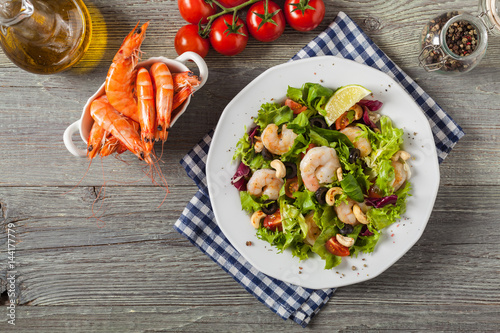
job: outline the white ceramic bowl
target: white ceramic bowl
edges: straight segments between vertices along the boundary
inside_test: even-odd
[[[63,138],[64,143],[69,152],[74,155],[80,157],[86,157],[87,153],[85,149],[78,148],[73,141],[72,135],[79,130],[81,138],[86,144],[94,121],[90,114],[90,105],[95,99],[105,93],[105,84],[103,83],[96,93],[89,98],[83,109],[81,118],[68,126],[64,133]],[[175,59],[174,60],[163,57],[153,57],[137,64],[137,66],[148,68],[153,64],[157,62],[164,62],[172,73],[187,71],[190,69],[184,64],[189,61],[193,61],[197,65],[201,82],[199,86],[195,88],[195,91],[199,90],[205,83],[208,77],[208,69],[206,64],[202,57],[193,52],[185,52]],[[186,110],[192,97],[190,95],[187,100],[183,103],[181,107],[176,109],[175,114],[172,114],[171,125],[172,127],[176,121]]]

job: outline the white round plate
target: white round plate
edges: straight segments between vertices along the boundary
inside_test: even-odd
[[[258,270],[272,277],[307,288],[333,288],[361,282],[375,277],[387,269],[406,253],[420,238],[432,211],[439,185],[439,168],[433,136],[428,121],[420,108],[398,83],[384,73],[370,67],[348,60],[332,56],[323,56],[299,60],[276,66],[267,70],[245,87],[225,108],[217,125],[209,151],[206,170],[210,198],[217,223],[231,244]],[[373,253],[362,254],[357,257],[344,257],[340,265],[330,270],[324,270],[324,261],[313,253],[308,260],[301,261],[293,256],[289,250],[280,253],[268,243],[258,239],[255,230],[250,223],[250,216],[242,210],[238,192],[230,181],[240,161],[232,161],[236,144],[243,135],[246,127],[251,127],[262,103],[284,101],[288,86],[300,87],[307,82],[314,82],[333,89],[349,84],[359,84],[371,90],[374,98],[384,103],[380,112],[392,119],[395,126],[404,129],[404,149],[412,155],[412,190],[407,202],[407,211],[401,219],[385,229]],[[247,241],[251,241],[253,245],[247,246]]]

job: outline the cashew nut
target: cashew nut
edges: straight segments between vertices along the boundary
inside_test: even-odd
[[[359,222],[363,224],[368,224],[368,221],[366,216],[363,212],[359,206],[360,205],[355,204],[354,206],[353,204],[353,213],[358,221]]]
[[[355,120],[358,120],[362,118],[364,111],[362,107],[358,104],[355,104],[350,110],[356,111],[355,112]]]
[[[343,179],[343,172],[340,166],[336,171],[338,181],[342,181]]]
[[[392,161],[397,161],[400,159],[404,161],[407,161],[411,156],[409,153],[403,150],[400,150],[394,154],[391,158]]]
[[[341,195],[343,192],[342,188],[338,187],[335,187],[331,188],[327,191],[325,199],[326,203],[330,206],[333,206],[335,202],[335,196],[337,195]]]
[[[336,234],[336,240],[342,245],[346,247],[350,247],[354,245],[355,240],[353,238],[346,236],[344,236],[340,234]]]
[[[284,178],[286,175],[286,168],[282,162],[278,159],[274,159],[270,164],[270,166],[276,170],[276,177],[280,178]]]
[[[262,141],[258,140],[256,140],[254,144],[254,149],[256,153],[260,153],[263,149],[264,145],[263,145]]]
[[[260,209],[259,211],[255,211],[251,217],[251,223],[254,228],[257,229],[260,227],[260,224],[263,218],[265,218],[267,215],[263,212]]]

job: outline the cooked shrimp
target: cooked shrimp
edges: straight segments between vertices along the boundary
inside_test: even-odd
[[[360,150],[360,155],[361,157],[365,157],[369,155],[370,154],[372,150],[370,142],[365,137],[361,137],[361,136],[363,132],[359,127],[355,126],[350,126],[341,130],[340,132],[346,135],[356,148]]]
[[[121,154],[128,150],[126,146],[119,140],[107,131],[107,135],[99,153],[101,157],[109,156],[115,152],[118,154]],[[133,126],[138,133],[140,132],[140,124],[134,121],[127,117],[128,122]]]
[[[391,163],[394,169],[395,175],[395,177],[391,184],[391,185],[394,189],[394,191],[396,191],[404,184],[407,179],[407,173],[405,169],[405,165],[402,162],[398,161],[392,161]]]
[[[278,134],[278,126],[272,123],[266,126],[261,135],[261,140],[268,151],[274,154],[282,155],[289,151],[293,144],[297,136],[293,131],[287,128],[286,124],[282,126],[281,133],[282,134]]]
[[[271,169],[260,169],[254,172],[247,184],[247,189],[249,193],[255,196],[267,195],[269,199],[274,200],[278,199],[280,190],[284,183],[284,181],[280,178],[276,177],[276,171]]]
[[[405,151],[401,150],[394,154],[391,158],[391,165],[394,167],[395,177],[391,185],[394,189],[396,191],[411,177],[411,173],[409,165],[406,161],[412,156]]]
[[[301,161],[299,166],[303,182],[306,188],[310,191],[316,191],[320,186],[320,184],[325,184],[333,182],[336,178],[336,170],[341,167],[335,149],[328,147],[323,146],[319,147],[315,147],[309,150]]]
[[[334,209],[337,215],[341,222],[355,226],[356,225],[360,224],[355,215],[353,211],[354,205],[358,205],[361,210],[364,214],[368,210],[368,206],[364,202],[362,203],[357,202],[350,198],[348,198],[348,203],[342,202],[337,206],[334,206]]]
[[[156,120],[155,139],[165,141],[167,140],[168,132],[170,125],[172,110],[174,91],[174,86],[172,76],[168,67],[165,63],[158,62],[152,65],[150,69],[151,76],[156,93]]]
[[[175,73],[173,74],[174,84],[174,91],[173,104],[172,109],[174,110],[178,108],[195,90],[194,88],[198,86],[201,82],[198,76],[194,75],[192,72],[188,71],[189,72]],[[174,114],[171,116],[174,117]]]
[[[137,74],[136,89],[138,102],[137,104],[141,130],[141,137],[144,143],[145,148],[147,152],[151,152],[153,148],[154,144],[156,116],[155,99],[153,86],[149,72],[144,68],[140,68]]]
[[[105,130],[96,122],[94,122],[91,129],[88,140],[87,149],[87,156],[89,159],[93,159],[101,149],[102,146],[106,136]]]
[[[147,21],[142,27],[136,30],[138,23],[125,39],[115,56],[107,74],[105,85],[106,94],[110,103],[116,110],[138,122],[139,118],[137,111],[137,102],[134,93],[136,74],[135,67],[139,59],[140,47],[145,37],[145,33],[149,23]]]
[[[136,128],[130,123],[130,119],[124,116],[112,107],[105,94],[92,102],[91,107],[91,116],[98,124],[122,142],[128,149],[142,160],[146,161],[149,165],[153,163],[150,153],[146,152],[144,145]]]
[[[174,91],[176,93],[177,93],[184,87],[188,85],[189,85],[193,88],[197,87],[201,82],[199,77],[195,75],[192,71],[184,71],[186,72],[174,73],[172,75]]]
[[[321,231],[317,225],[313,218],[314,214],[314,211],[310,211],[304,218],[305,218],[305,223],[306,223],[308,227],[308,231],[306,236],[304,240],[305,243],[311,245],[309,246],[313,246],[317,238],[321,233]]]
[[[172,109],[175,110],[194,92],[194,89],[190,86],[184,86],[179,92],[174,94],[173,101]],[[172,113],[176,114],[175,112]]]
[[[105,157],[110,155],[117,151],[120,145],[120,141],[113,136],[108,132],[105,139],[103,144],[99,152],[100,157]]]

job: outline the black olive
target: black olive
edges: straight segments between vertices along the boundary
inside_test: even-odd
[[[327,193],[329,189],[325,187],[320,187],[315,193],[315,197],[318,203],[321,204],[325,204],[326,202],[326,193]]]
[[[273,154],[266,149],[266,147],[263,147],[262,151],[261,152],[261,153],[265,160],[272,160],[274,159]]]
[[[266,215],[270,215],[276,212],[278,208],[278,204],[276,200],[266,200],[262,206],[261,208],[263,213],[264,212]]]
[[[346,235],[349,234],[353,232],[353,226],[349,224],[344,224],[344,227],[339,230],[339,231],[342,235]]]
[[[311,117],[309,120],[311,126],[319,127],[324,129],[328,128],[328,127],[325,120],[321,117]]]
[[[350,148],[349,151],[349,163],[355,163],[360,157],[360,150],[356,148]]]
[[[293,178],[297,176],[297,165],[294,163],[289,162],[285,162],[283,163],[286,169],[286,174],[285,178],[288,179],[289,179]]]

